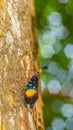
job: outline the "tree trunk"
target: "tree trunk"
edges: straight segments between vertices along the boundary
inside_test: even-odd
[[[1,73],[0,78],[0,129],[3,130],[44,130],[43,120],[42,111],[42,106],[43,106],[40,94],[40,88],[39,91],[39,97],[34,107],[31,111],[26,107],[24,100],[24,89],[27,83],[28,83],[28,79],[38,70],[38,65],[37,61],[36,56],[37,51],[36,50],[37,46],[35,38],[35,33],[33,25],[34,21],[34,17],[35,17],[34,13],[33,2],[32,0],[0,0],[0,75]],[[37,62],[37,66],[36,64]]]

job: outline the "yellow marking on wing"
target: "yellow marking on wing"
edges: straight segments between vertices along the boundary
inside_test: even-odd
[[[27,90],[26,92],[26,96],[29,97],[35,96],[34,95],[38,92],[35,90]]]

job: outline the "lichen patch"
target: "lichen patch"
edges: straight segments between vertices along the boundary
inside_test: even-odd
[[[17,10],[17,6],[15,6],[16,4],[13,6],[12,5],[12,1],[8,2],[7,8],[8,6],[7,10],[11,20],[10,19],[11,25],[11,29],[14,35],[16,35],[16,36],[19,40],[21,37],[20,23],[19,23]]]

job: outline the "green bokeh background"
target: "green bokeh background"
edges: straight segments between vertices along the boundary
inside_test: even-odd
[[[59,0],[35,0],[34,5],[35,3],[36,20],[36,26],[38,38],[39,49],[38,56],[40,67],[44,66],[45,65],[49,65],[50,62],[54,62],[58,63],[59,67],[64,70],[69,71],[69,70],[68,66],[72,59],[67,57],[64,52],[64,49],[68,43],[69,43],[73,44],[73,0],[68,0],[68,2],[66,3],[60,3]],[[48,23],[47,20],[48,18],[52,12],[59,12],[61,14],[62,18],[62,25],[66,27],[67,27],[69,33],[67,37],[66,38],[57,40],[57,42],[55,44],[56,46],[58,41],[60,42],[62,46],[61,50],[57,53],[56,53],[49,58],[49,57],[44,58],[41,52],[41,48],[42,48],[44,44],[47,44],[41,38],[43,35],[45,31],[45,28],[48,32],[49,31],[48,26],[50,27],[49,21]],[[51,127],[51,124],[53,120],[57,117],[59,117],[63,118],[64,121],[67,118],[63,117],[63,116],[61,112],[58,113],[53,111],[52,107],[52,103],[56,100],[64,101],[62,102],[65,104],[73,104],[72,98],[67,95],[62,95],[61,93],[55,94],[50,94],[50,93],[46,87],[43,92],[42,95],[42,96],[44,103],[44,107],[43,111],[44,115],[45,129],[49,126]],[[41,80],[43,80],[44,81],[46,86],[50,80],[56,78],[55,75],[51,74],[44,70],[41,75]],[[72,84],[73,86],[73,82],[71,80]],[[61,85],[63,84],[62,82]],[[61,0],[63,1],[65,0]],[[48,42],[50,42],[49,40]]]

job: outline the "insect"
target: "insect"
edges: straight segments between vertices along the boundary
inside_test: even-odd
[[[40,73],[38,71],[36,74],[31,77],[29,81],[27,86],[25,87],[24,96],[24,97],[26,104],[29,104],[30,108],[34,108],[33,107],[35,103],[38,98],[38,85]],[[43,69],[47,69],[47,67],[45,66],[43,67],[41,68]]]

